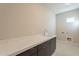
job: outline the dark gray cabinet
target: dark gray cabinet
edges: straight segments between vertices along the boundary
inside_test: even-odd
[[[51,56],[54,52],[56,48],[56,37],[53,38],[39,45],[28,50],[17,55],[15,56]]]
[[[56,48],[56,36],[54,39],[53,37],[50,41],[50,53],[48,54],[52,55]]]
[[[32,48],[19,54],[15,56],[37,56],[37,47],[33,47],[35,48]]]
[[[45,42],[43,43],[36,47],[38,47],[38,56],[49,56],[49,51],[50,51],[49,47],[50,49],[49,43],[50,45],[50,41]]]

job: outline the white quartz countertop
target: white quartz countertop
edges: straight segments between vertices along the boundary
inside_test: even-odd
[[[11,39],[6,39],[0,40],[0,56],[14,56],[25,51],[38,45],[44,42],[49,40],[54,37],[56,37],[56,35],[51,36],[51,37],[40,35],[33,35],[31,36],[22,37]]]

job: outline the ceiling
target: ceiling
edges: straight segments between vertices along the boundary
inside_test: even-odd
[[[49,8],[47,9],[54,11],[56,14],[68,11],[78,8],[79,8],[79,3],[46,3],[48,4],[43,4]]]

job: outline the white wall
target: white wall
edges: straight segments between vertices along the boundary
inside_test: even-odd
[[[43,5],[37,4],[0,4],[0,39],[12,38],[17,37],[23,36],[30,35],[34,33],[38,33],[42,31],[45,27],[46,25],[47,20],[48,22],[48,15],[47,17],[48,14],[47,9],[42,6]]]
[[[55,17],[52,12],[50,15],[50,10],[47,9],[49,8],[47,8],[41,4],[0,4],[0,39],[3,39],[12,38],[24,36],[31,35],[35,33],[39,33],[43,31],[43,30],[47,30],[49,32],[53,33],[54,35],[55,31]]]
[[[70,11],[58,14],[57,15],[56,19],[57,23],[56,22],[57,26],[57,38],[61,40],[67,40],[67,37],[71,37],[72,38],[72,42],[79,43],[79,9],[75,9],[75,10]],[[75,17],[75,22],[73,23],[68,23],[66,22],[66,18],[70,18],[71,17]],[[63,32],[65,33],[62,33]]]
[[[53,33],[51,34],[56,35],[56,15],[52,9],[49,9],[49,22],[48,26],[49,24],[48,29],[49,33]]]

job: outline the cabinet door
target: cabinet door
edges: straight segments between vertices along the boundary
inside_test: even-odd
[[[53,37],[50,41],[50,54],[51,56],[54,52],[56,48],[56,36],[54,39]]]
[[[31,56],[37,56],[37,52],[35,52],[30,55]]]
[[[33,47],[35,48],[32,48],[19,54],[15,56],[36,56],[37,54],[37,47]]]
[[[49,56],[49,41],[48,41],[44,43],[43,43],[38,46],[38,56]]]

